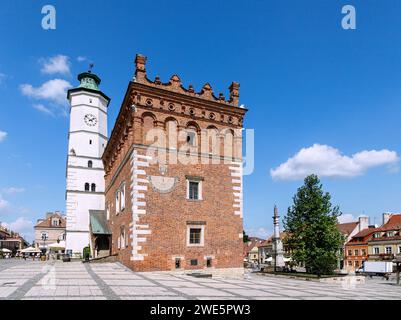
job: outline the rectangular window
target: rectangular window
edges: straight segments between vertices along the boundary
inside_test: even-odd
[[[125,208],[125,184],[124,182],[120,188],[121,198],[121,210],[124,210]]]
[[[191,228],[190,230],[190,234],[189,243],[192,244],[200,244],[201,242],[201,235],[202,229],[200,228]]]
[[[354,250],[355,256],[359,256],[359,250],[355,250],[355,252]]]
[[[181,267],[181,258],[175,258],[175,269],[180,269]]]
[[[212,258],[207,258],[206,264],[207,268],[208,268],[212,267]]]
[[[379,247],[374,247],[374,254],[380,254],[380,252]]]
[[[115,201],[116,213],[117,215],[120,211],[120,194],[119,190],[117,190],[115,196]]]
[[[199,200],[199,182],[191,181],[189,181],[189,183],[188,198],[192,200]]]
[[[193,266],[197,266],[198,264],[198,260],[196,259],[191,259],[190,261],[190,265]]]
[[[348,250],[348,256],[352,256],[352,250]]]
[[[126,245],[125,232],[125,230],[124,226],[121,226],[120,229],[119,246],[120,249],[125,247]]]
[[[386,254],[392,254],[392,247],[391,246],[387,246],[385,250],[386,250]]]
[[[359,267],[359,261],[355,261],[355,267]]]
[[[362,251],[362,256],[366,256],[366,250],[364,249],[360,250]]]
[[[110,204],[108,203],[106,203],[106,217],[108,221],[110,218]]]
[[[399,246],[398,249],[398,253],[401,254],[401,246]]]
[[[351,266],[352,266],[352,261],[348,261],[348,265]]]

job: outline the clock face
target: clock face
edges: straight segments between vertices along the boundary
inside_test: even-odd
[[[84,117],[84,119],[85,123],[89,126],[95,126],[97,123],[97,118],[92,114],[86,114]]]

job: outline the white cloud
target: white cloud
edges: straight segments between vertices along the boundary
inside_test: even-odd
[[[7,188],[3,188],[2,191],[6,194],[12,194],[21,193],[25,191],[25,188],[17,187],[9,187]]]
[[[271,170],[270,173],[273,179],[282,180],[293,180],[302,179],[311,174],[316,174],[322,177],[354,177],[364,174],[368,169],[379,166],[387,165],[393,168],[398,164],[399,158],[396,152],[385,149],[378,151],[375,150],[358,152],[351,156],[345,156],[337,149],[327,145],[314,144],[312,147],[301,149],[298,153],[276,168]]]
[[[41,64],[42,62],[42,67],[41,72],[47,74],[58,74],[69,75],[71,74],[70,70],[70,66],[69,57],[64,55],[57,55],[52,57],[40,59]]]
[[[84,62],[89,60],[85,57],[83,56],[78,56],[77,59],[78,62]]]
[[[9,133],[0,130],[0,142],[4,141],[6,138],[8,134]]]
[[[33,238],[34,226],[33,222],[24,217],[19,217],[18,219],[14,221],[9,223],[3,222],[2,225],[15,232],[17,232],[23,236],[27,239],[32,240]]]
[[[268,229],[263,227],[258,227],[260,228],[250,228],[246,230],[246,234],[250,237],[256,237],[264,239],[268,238],[269,235],[270,237],[269,231]]]
[[[39,87],[35,88],[30,84],[24,84],[20,86],[22,94],[31,98],[44,100],[48,100],[55,103],[59,105],[66,105],[67,101],[66,94],[67,90],[73,86],[67,81],[62,79],[54,79],[48,81],[44,83]]]
[[[354,222],[358,220],[358,218],[351,214],[343,214],[337,218],[339,224],[340,222],[340,224],[345,223]]]
[[[54,116],[54,114],[50,109],[46,107],[42,104],[33,104],[33,108],[45,114],[49,115]]]
[[[0,211],[8,207],[9,205],[8,201],[7,201],[3,199],[1,193],[0,195]]]

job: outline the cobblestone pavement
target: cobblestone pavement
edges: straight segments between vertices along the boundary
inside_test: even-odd
[[[149,299],[170,299],[174,300],[187,299],[234,299],[238,300],[247,299],[299,299],[304,300],[315,299],[401,299],[401,286],[396,286],[393,280],[387,281],[379,279],[367,279],[365,283],[344,285],[323,283],[293,279],[274,278],[255,274],[247,274],[244,279],[197,278],[190,276],[165,273],[135,273],[118,263],[86,264],[79,262],[64,263],[59,261],[55,262],[23,261],[17,260],[0,260],[0,299],[48,299],[75,300],[136,299],[142,300]]]

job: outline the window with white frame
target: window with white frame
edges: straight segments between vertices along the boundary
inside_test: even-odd
[[[118,248],[121,249],[125,247],[126,245],[126,243],[125,228],[126,227],[122,226],[120,228],[120,233],[118,241]]]
[[[121,210],[124,210],[125,208],[125,182],[123,183],[122,184],[120,188],[121,204]]]
[[[401,254],[401,246],[399,246],[398,249],[398,253]]]
[[[120,193],[118,189],[115,194],[115,208],[116,214],[119,214],[120,210]]]
[[[57,218],[53,218],[52,221],[52,226],[56,227],[59,226],[59,219]]]
[[[386,246],[385,250],[386,252],[386,254],[392,254],[392,247],[390,246]]]
[[[192,200],[202,200],[202,182],[203,178],[186,176],[187,182],[187,199]]]
[[[379,247],[374,247],[374,254],[379,254],[380,252],[380,251]]]
[[[204,225],[187,225],[187,246],[204,246],[204,229],[205,231]]]

